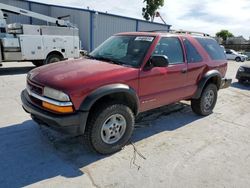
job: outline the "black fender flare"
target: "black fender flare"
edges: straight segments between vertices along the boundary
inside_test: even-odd
[[[139,99],[136,93],[133,88],[129,87],[128,85],[122,84],[109,84],[111,85],[106,85],[99,88],[90,93],[83,101],[81,104],[79,109],[82,111],[89,111],[96,101],[100,99],[105,96],[112,94],[119,93],[124,93],[128,94],[136,105],[135,114],[136,115],[137,115],[139,107]]]
[[[196,99],[200,98],[202,92],[204,87],[205,87],[206,84],[209,79],[215,77],[217,78],[217,82],[216,85],[219,91],[220,88],[222,77],[221,73],[217,70],[211,70],[207,72],[202,78],[199,82],[198,84],[198,88],[197,88],[196,92],[192,98],[192,99]]]

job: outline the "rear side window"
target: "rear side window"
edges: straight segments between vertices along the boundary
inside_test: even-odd
[[[203,47],[209,55],[212,60],[224,60],[226,59],[225,52],[224,54],[223,50],[218,44],[215,40],[207,38],[197,38],[199,37],[196,38],[197,40]]]
[[[184,39],[184,45],[186,50],[188,63],[193,63],[202,62],[202,58],[198,51],[197,50],[192,44],[191,42],[186,39]]]
[[[154,54],[161,55],[165,55],[167,56],[169,60],[169,64],[173,64],[171,65],[177,64],[184,63],[183,53],[181,45],[179,39],[174,37],[163,37],[165,38],[161,38],[161,39],[157,45],[155,50],[154,53]]]

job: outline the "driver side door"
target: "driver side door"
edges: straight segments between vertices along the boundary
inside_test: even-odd
[[[186,78],[187,80],[187,63],[184,56],[183,50],[183,46],[181,40],[177,37],[162,37],[158,43],[152,55],[156,54],[157,55],[164,55],[168,57],[169,61],[169,65],[165,67],[154,67],[148,70],[142,69],[140,73],[139,88],[140,101],[141,111],[144,111],[166,105],[180,100],[185,98],[185,88],[187,85]]]

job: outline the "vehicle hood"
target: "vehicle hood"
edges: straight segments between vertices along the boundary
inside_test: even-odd
[[[40,67],[33,70],[28,74],[28,78],[32,81],[40,85],[49,87],[63,91],[69,92],[84,88],[86,90],[90,90],[95,87],[108,84],[115,83],[124,83],[134,79],[138,76],[138,69],[130,67],[127,67],[106,62],[83,58],[82,59],[65,61],[52,64]]]
[[[246,58],[249,56],[243,55],[245,54],[236,53],[235,55]]]

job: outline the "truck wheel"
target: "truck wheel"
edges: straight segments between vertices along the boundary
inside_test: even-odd
[[[84,139],[89,148],[101,154],[110,154],[116,152],[120,150],[124,147],[131,137],[133,132],[134,126],[134,114],[128,106],[121,104],[115,104],[111,104],[103,105],[103,107],[97,108],[90,113],[90,118],[87,125],[84,135]]]
[[[52,54],[48,56],[44,62],[44,64],[49,64],[61,61],[63,58],[61,55],[56,54]]]
[[[32,64],[36,66],[37,67],[42,66],[43,65],[43,61],[41,60],[35,60],[37,61],[32,61]]]
[[[217,99],[217,86],[214,84],[208,84],[202,92],[202,93],[199,99],[193,99],[191,102],[191,107],[193,111],[194,112],[199,115],[205,116],[211,114],[215,106]]]
[[[235,58],[236,62],[240,62],[241,60],[241,58],[239,57],[237,57]]]

